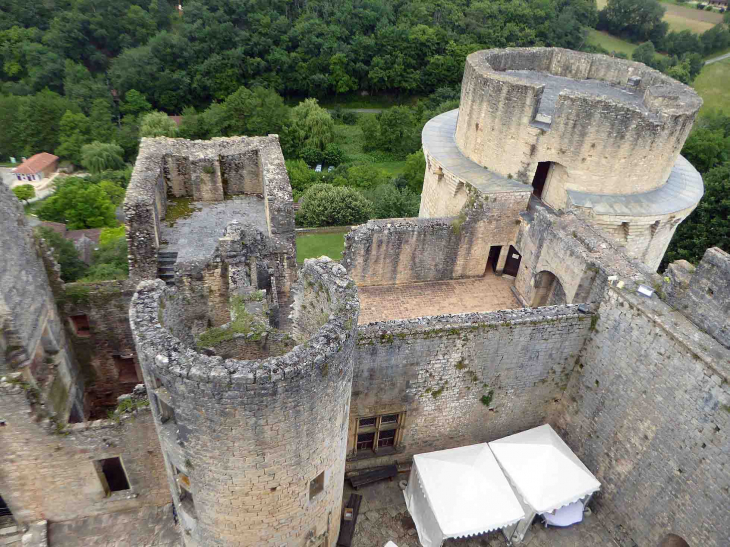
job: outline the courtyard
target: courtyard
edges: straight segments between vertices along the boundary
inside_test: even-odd
[[[414,523],[407,510],[403,494],[398,484],[399,480],[407,480],[408,475],[400,472],[398,480],[383,481],[362,487],[355,492],[346,481],[343,499],[345,504],[353,492],[363,496],[353,538],[352,547],[383,547],[388,541],[392,541],[399,547],[419,547],[420,545]],[[545,528],[540,524],[534,523],[521,545],[532,547],[618,547],[595,515],[590,515],[582,523],[566,528]],[[508,544],[500,530],[490,533],[469,538],[451,539],[444,542],[444,547],[506,547]]]
[[[489,270],[483,277],[396,285],[358,287],[361,306],[359,324],[398,319],[407,319],[426,316],[475,312],[484,312],[518,308],[522,307],[512,291],[513,278],[508,276],[496,276]]]

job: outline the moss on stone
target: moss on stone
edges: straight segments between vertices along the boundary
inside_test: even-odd
[[[200,208],[195,206],[193,199],[188,197],[169,199],[166,212],[165,219],[169,227],[174,227],[177,220],[188,218],[195,212],[201,210]]]

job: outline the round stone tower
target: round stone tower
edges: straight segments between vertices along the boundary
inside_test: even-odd
[[[656,269],[677,226],[694,209],[703,193],[703,183],[697,171],[679,154],[702,102],[693,89],[637,62],[555,48],[489,49],[467,56],[459,109],[432,119],[424,130],[424,149],[428,160],[420,216],[441,216],[454,214],[459,194],[447,186],[439,190],[438,185],[451,177],[471,183],[471,178],[478,177],[477,190],[489,193],[491,187],[510,192],[508,181],[531,185],[535,195],[555,210],[573,210],[623,243],[630,254]],[[486,185],[483,172],[486,168],[491,173]]]
[[[158,280],[142,282],[131,303],[130,316],[138,354],[148,388],[175,505],[180,518],[185,546],[278,546],[309,547],[334,545],[339,533],[353,367],[352,355],[356,336],[359,307],[356,288],[341,265],[326,258],[307,260],[293,289],[292,330],[283,334],[260,320],[268,302],[264,291],[242,293],[230,299],[230,322],[220,325],[220,310],[212,312],[213,291],[190,292]]]

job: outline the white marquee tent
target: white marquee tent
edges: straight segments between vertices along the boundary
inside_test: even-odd
[[[512,525],[524,518],[525,514],[520,503],[486,443],[423,454],[415,455],[407,488],[404,493],[407,507],[416,525],[420,542],[423,547],[439,547],[445,539],[472,536]]]
[[[580,500],[585,505],[593,493],[599,490],[600,483],[548,424],[541,426],[488,443],[491,450],[513,486],[517,492],[527,517],[521,522],[505,530],[505,534],[508,538],[518,541],[522,540],[535,515],[550,512]]]

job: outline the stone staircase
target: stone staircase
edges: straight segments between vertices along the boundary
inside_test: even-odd
[[[22,541],[23,531],[12,522],[8,521],[7,523],[0,519],[0,546],[4,547],[6,546],[21,547]]]
[[[158,253],[158,278],[164,280],[167,285],[174,285],[174,266],[177,260],[178,252],[176,251],[166,251],[160,250]]]

